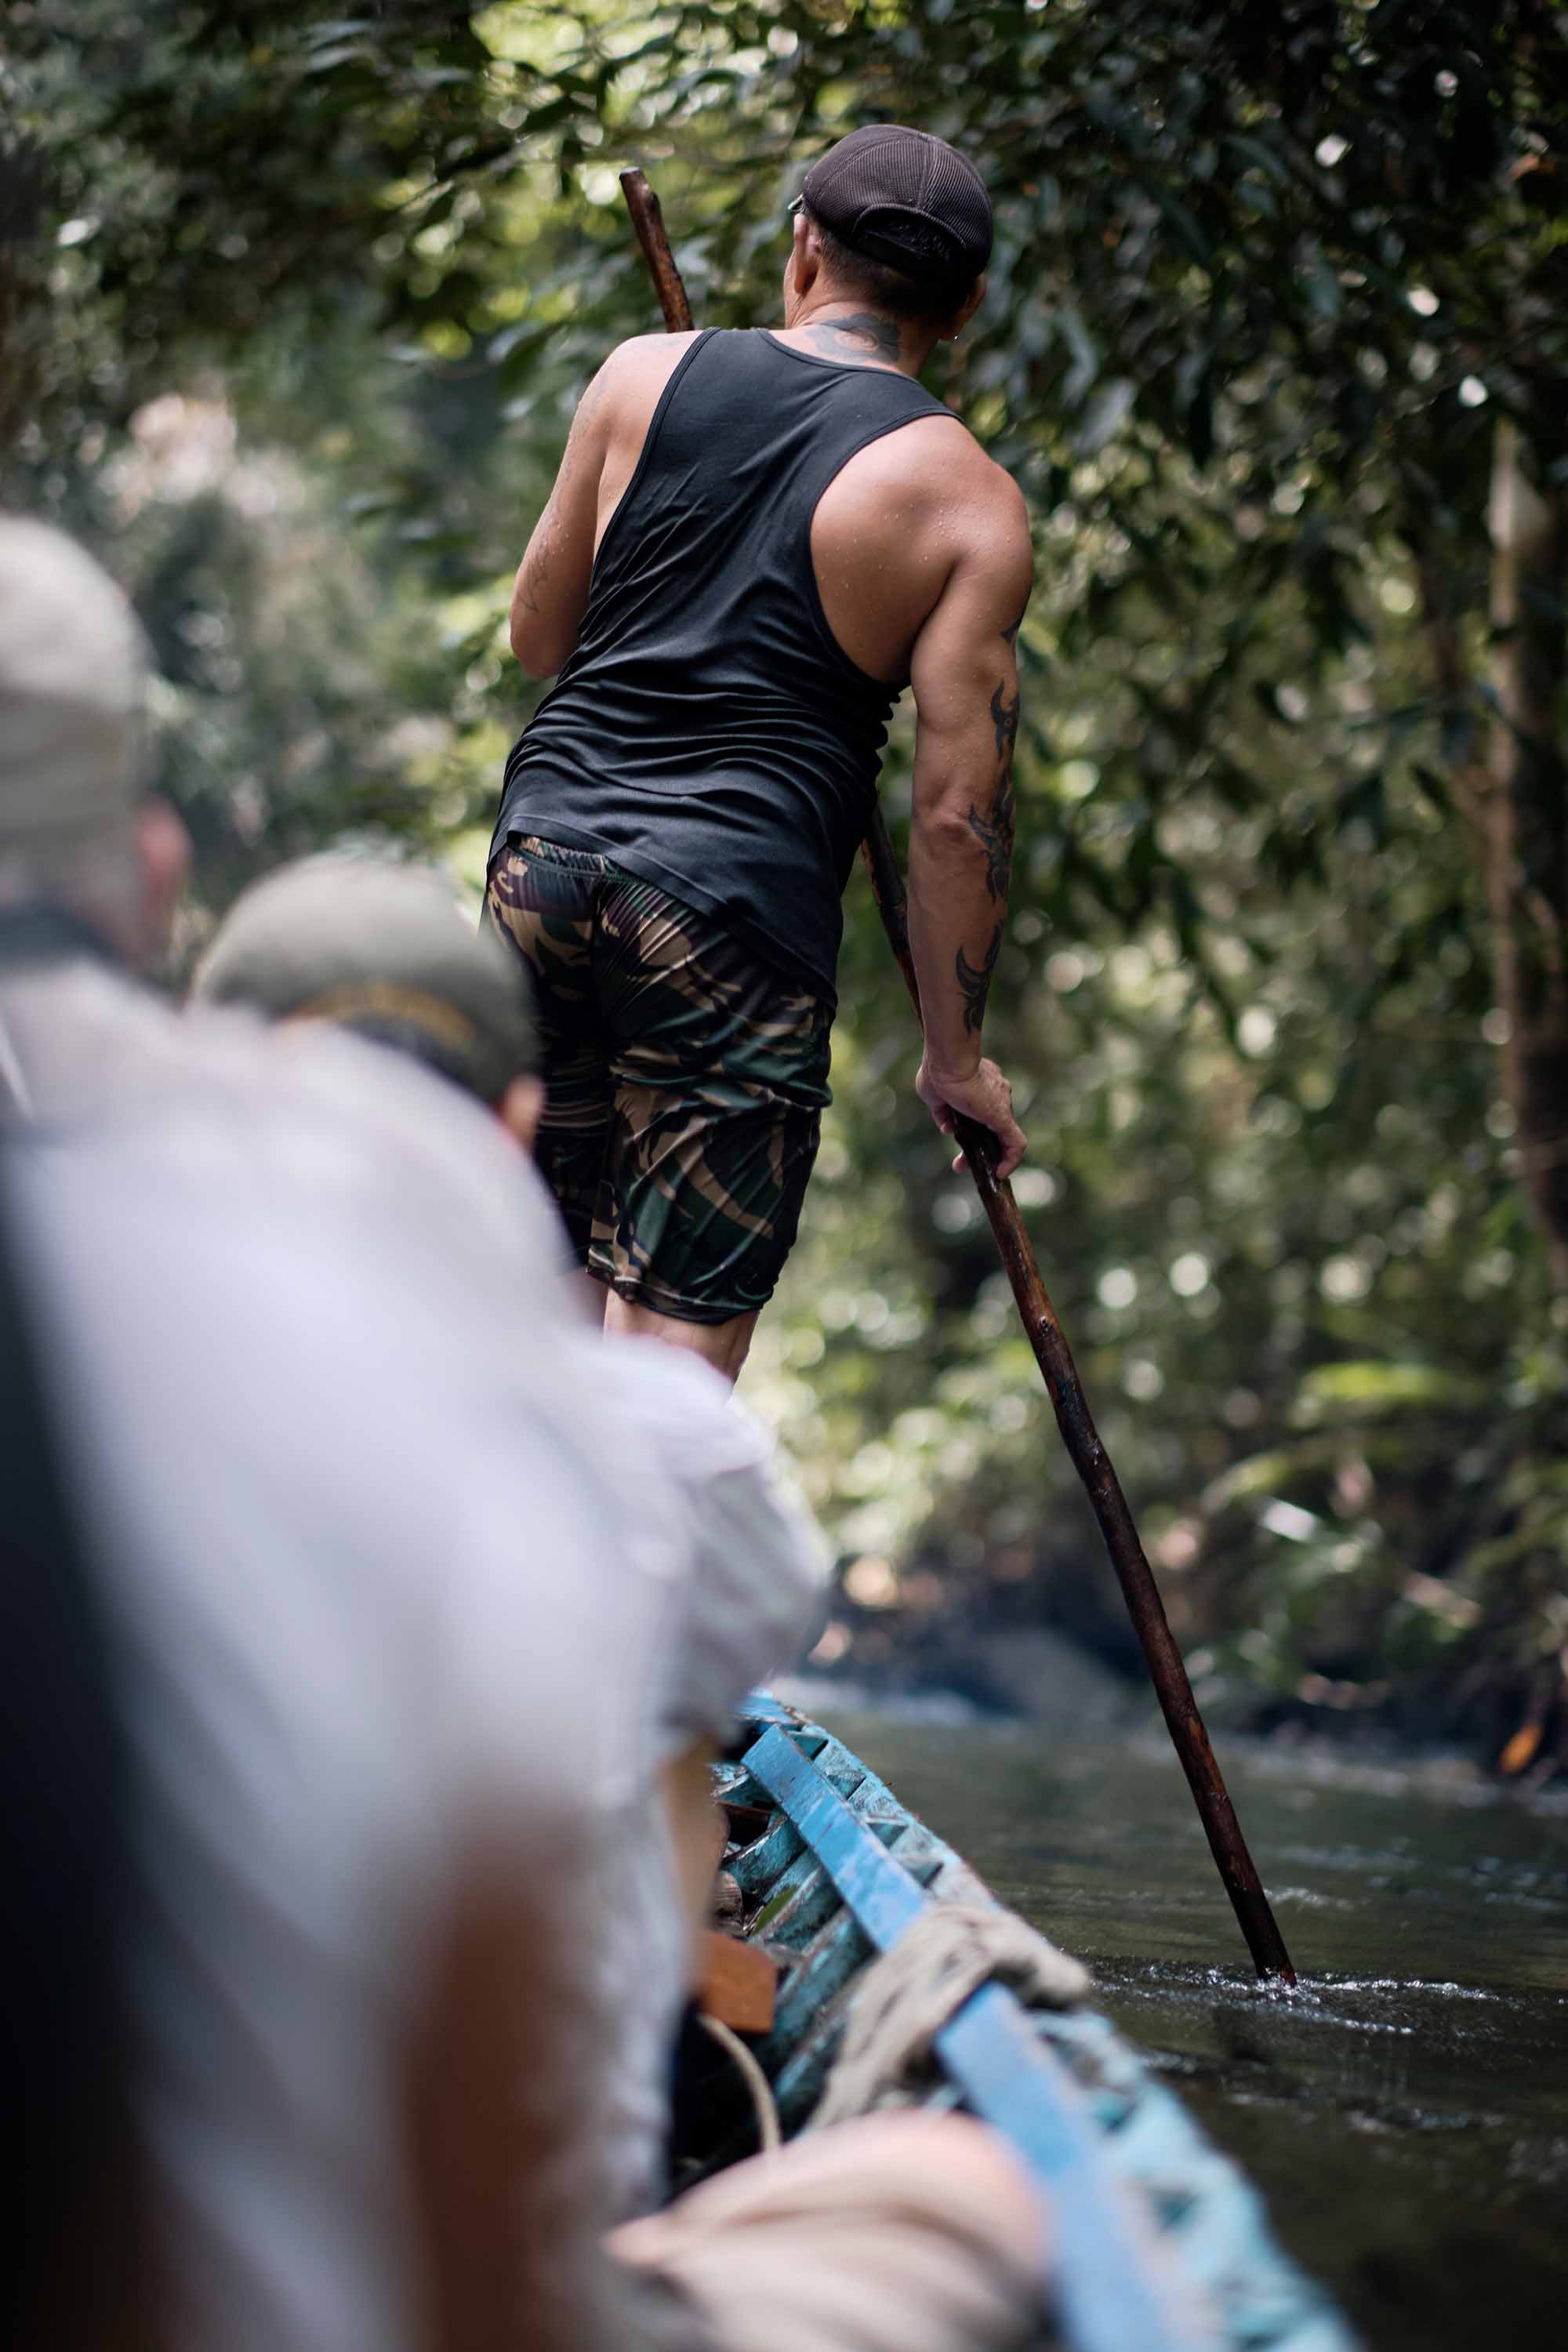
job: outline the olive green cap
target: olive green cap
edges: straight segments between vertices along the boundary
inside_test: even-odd
[[[538,1071],[540,1055],[528,979],[519,960],[490,929],[478,930],[443,878],[430,869],[368,856],[327,852],[280,869],[246,891],[220,926],[195,979],[193,995],[206,1002],[247,1005],[277,1021],[321,1020],[408,1053],[494,1106],[517,1076]]]

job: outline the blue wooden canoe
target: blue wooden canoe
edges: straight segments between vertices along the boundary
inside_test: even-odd
[[[929,2104],[965,2107],[1011,2139],[1048,2191],[1056,2219],[1058,2326],[1073,2352],[1188,2352],[1215,2344],[1241,2352],[1355,2352],[1343,2318],[1274,2243],[1258,2195],[1104,2018],[1090,2009],[1036,2010],[994,1981],[972,1995],[937,2038],[938,2074]],[[900,1804],[884,1784],[827,1731],[762,1692],[747,1703],[741,1759],[719,1768],[720,1793],[739,1827],[725,1860],[742,1895],[741,1932],[786,1957],[771,2031],[751,2045],[770,2082],[785,2137],[801,2128],[817,2104],[837,2048],[846,2011],[863,1971],[932,1904],[994,1900],[956,1853]],[[1193,2325],[1187,2295],[1206,2319]]]

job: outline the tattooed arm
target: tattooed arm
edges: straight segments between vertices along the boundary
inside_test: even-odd
[[[916,1085],[940,1129],[950,1133],[955,1109],[991,1128],[999,1139],[999,1172],[1010,1173],[1025,1151],[1006,1079],[981,1053],[981,1034],[986,1000],[1004,935],[1014,830],[1012,761],[1020,708],[1015,639],[1033,577],[1026,509],[1015,485],[995,467],[987,467],[985,491],[971,509],[972,526],[942,595],[916,641],[910,670],[918,719],[910,868],[910,935],[921,994],[926,1050]]]

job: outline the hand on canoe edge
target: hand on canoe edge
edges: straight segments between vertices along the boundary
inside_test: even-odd
[[[1011,1085],[994,1062],[982,1057],[975,1071],[963,1077],[934,1073],[928,1060],[922,1060],[916,1076],[916,1088],[940,1130],[947,1136],[954,1133],[954,1113],[968,1117],[990,1129],[996,1139],[995,1174],[1000,1178],[1009,1177],[1024,1158],[1027,1141],[1014,1115]],[[962,1153],[954,1160],[954,1172],[962,1172],[967,1164]]]

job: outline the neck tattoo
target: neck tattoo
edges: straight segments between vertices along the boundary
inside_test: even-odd
[[[879,360],[896,366],[900,357],[900,333],[897,320],[868,310],[843,316],[809,320],[805,331],[812,341],[826,356],[844,361]]]

